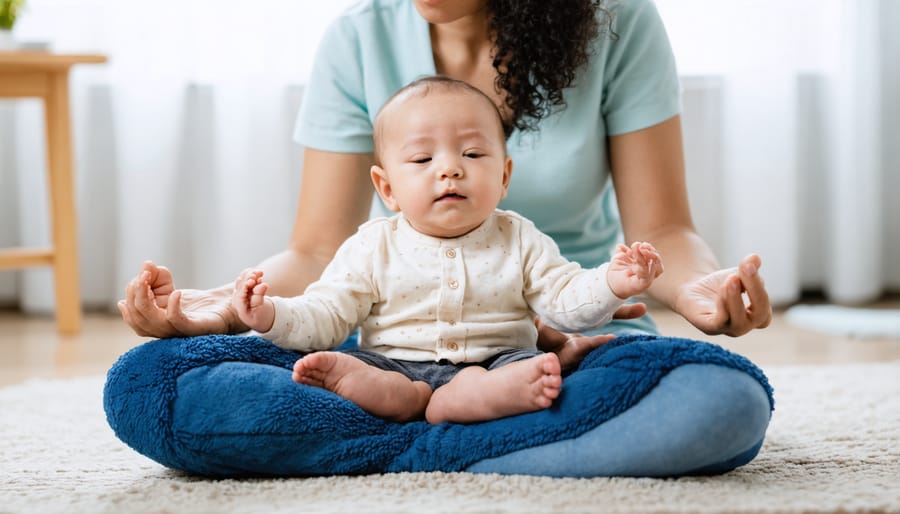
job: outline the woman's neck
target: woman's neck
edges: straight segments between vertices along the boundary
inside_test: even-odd
[[[491,64],[491,43],[488,30],[488,19],[486,14],[476,14],[443,24],[430,24],[429,27],[436,72],[463,80],[471,78],[487,65]]]
[[[486,14],[465,17],[450,23],[429,25],[434,62],[437,73],[467,82],[479,89],[491,98],[504,114],[505,94],[494,89],[497,73],[492,64],[492,54],[493,45],[489,36],[488,19]]]

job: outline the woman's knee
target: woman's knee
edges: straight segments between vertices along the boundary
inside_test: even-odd
[[[752,460],[760,446],[769,422],[771,408],[767,392],[752,376],[734,369],[713,364],[691,364],[677,367],[669,373],[635,405],[576,438],[518,451],[501,457],[481,461],[470,467],[469,471],[582,477],[605,476],[673,476],[700,473],[724,472]]]

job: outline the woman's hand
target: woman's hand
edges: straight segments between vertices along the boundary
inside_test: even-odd
[[[537,345],[539,349],[545,352],[552,352],[557,354],[563,371],[570,371],[576,368],[588,353],[615,338],[614,334],[604,334],[589,336],[576,333],[563,333],[543,324],[539,319],[535,317],[535,323],[538,329],[538,340]],[[647,311],[647,306],[642,303],[623,304],[614,315],[614,319],[632,319],[642,317]]]
[[[754,329],[767,327],[772,321],[772,310],[763,280],[758,272],[762,261],[758,255],[750,255],[742,260],[736,268],[725,269],[714,272],[682,287],[675,304],[675,310],[700,330],[709,335],[723,334],[735,337],[740,336]]]
[[[138,274],[127,286],[125,299],[119,301],[117,306],[125,322],[140,336],[157,338],[200,335],[218,333],[233,333],[248,330],[237,317],[231,306],[231,291],[219,290],[210,291],[200,290],[179,290],[175,288],[171,272],[166,268],[146,260]]]

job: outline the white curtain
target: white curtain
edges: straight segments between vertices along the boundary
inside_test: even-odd
[[[658,4],[669,29],[680,71],[685,76],[684,113],[689,190],[698,228],[713,245],[723,263],[734,263],[747,253],[759,252],[764,260],[763,274],[773,302],[783,306],[797,300],[802,290],[822,290],[831,301],[855,305],[876,299],[886,291],[900,291],[900,212],[896,199],[900,190],[900,42],[895,26],[900,19],[900,3],[893,0],[728,0],[659,0]]]
[[[88,307],[111,308],[144,258],[169,265],[182,287],[207,287],[228,282],[242,268],[284,248],[292,225],[303,151],[291,142],[292,127],[317,42],[327,22],[349,3],[276,0],[238,3],[232,0],[182,0],[169,11],[156,4],[133,0],[32,0],[14,34],[19,41],[47,41],[60,52],[96,51],[110,56],[109,64],[74,68],[72,86],[83,298]],[[657,0],[683,75],[689,187],[697,224],[725,264],[753,251],[763,255],[765,277],[774,301],[788,305],[805,289],[824,289],[833,300],[854,303],[873,299],[887,289],[900,290],[900,208],[894,199],[900,191],[900,98],[900,40],[890,20],[900,20],[900,3],[890,0],[729,0]],[[0,101],[0,247],[48,244],[41,106],[35,100]],[[0,272],[0,302],[40,313],[53,309],[52,272],[36,269]]]
[[[79,218],[82,292],[86,307],[112,308],[143,260],[148,259],[170,266],[182,287],[208,287],[228,282],[242,269],[284,248],[291,229],[299,188],[303,150],[292,142],[291,133],[316,46],[328,22],[351,2],[347,0],[328,2],[263,0],[248,3],[231,0],[186,0],[167,5],[134,0],[31,0],[14,33],[16,40],[32,45],[48,41],[55,52],[101,52],[109,57],[108,64],[74,67],[71,78]],[[48,245],[49,239],[46,202],[43,121],[38,100],[0,101],[0,247]],[[35,267],[29,270],[0,272],[0,303],[19,305],[28,311],[45,312],[53,308],[52,271]]]

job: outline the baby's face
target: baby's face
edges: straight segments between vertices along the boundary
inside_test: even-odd
[[[435,88],[426,95],[412,94],[392,105],[383,114],[380,150],[380,176],[387,185],[377,187],[387,206],[395,211],[402,211],[411,225],[421,232],[437,237],[459,237],[478,227],[494,210],[506,194],[512,167],[511,161],[507,156],[499,118],[488,101],[471,92]]]

